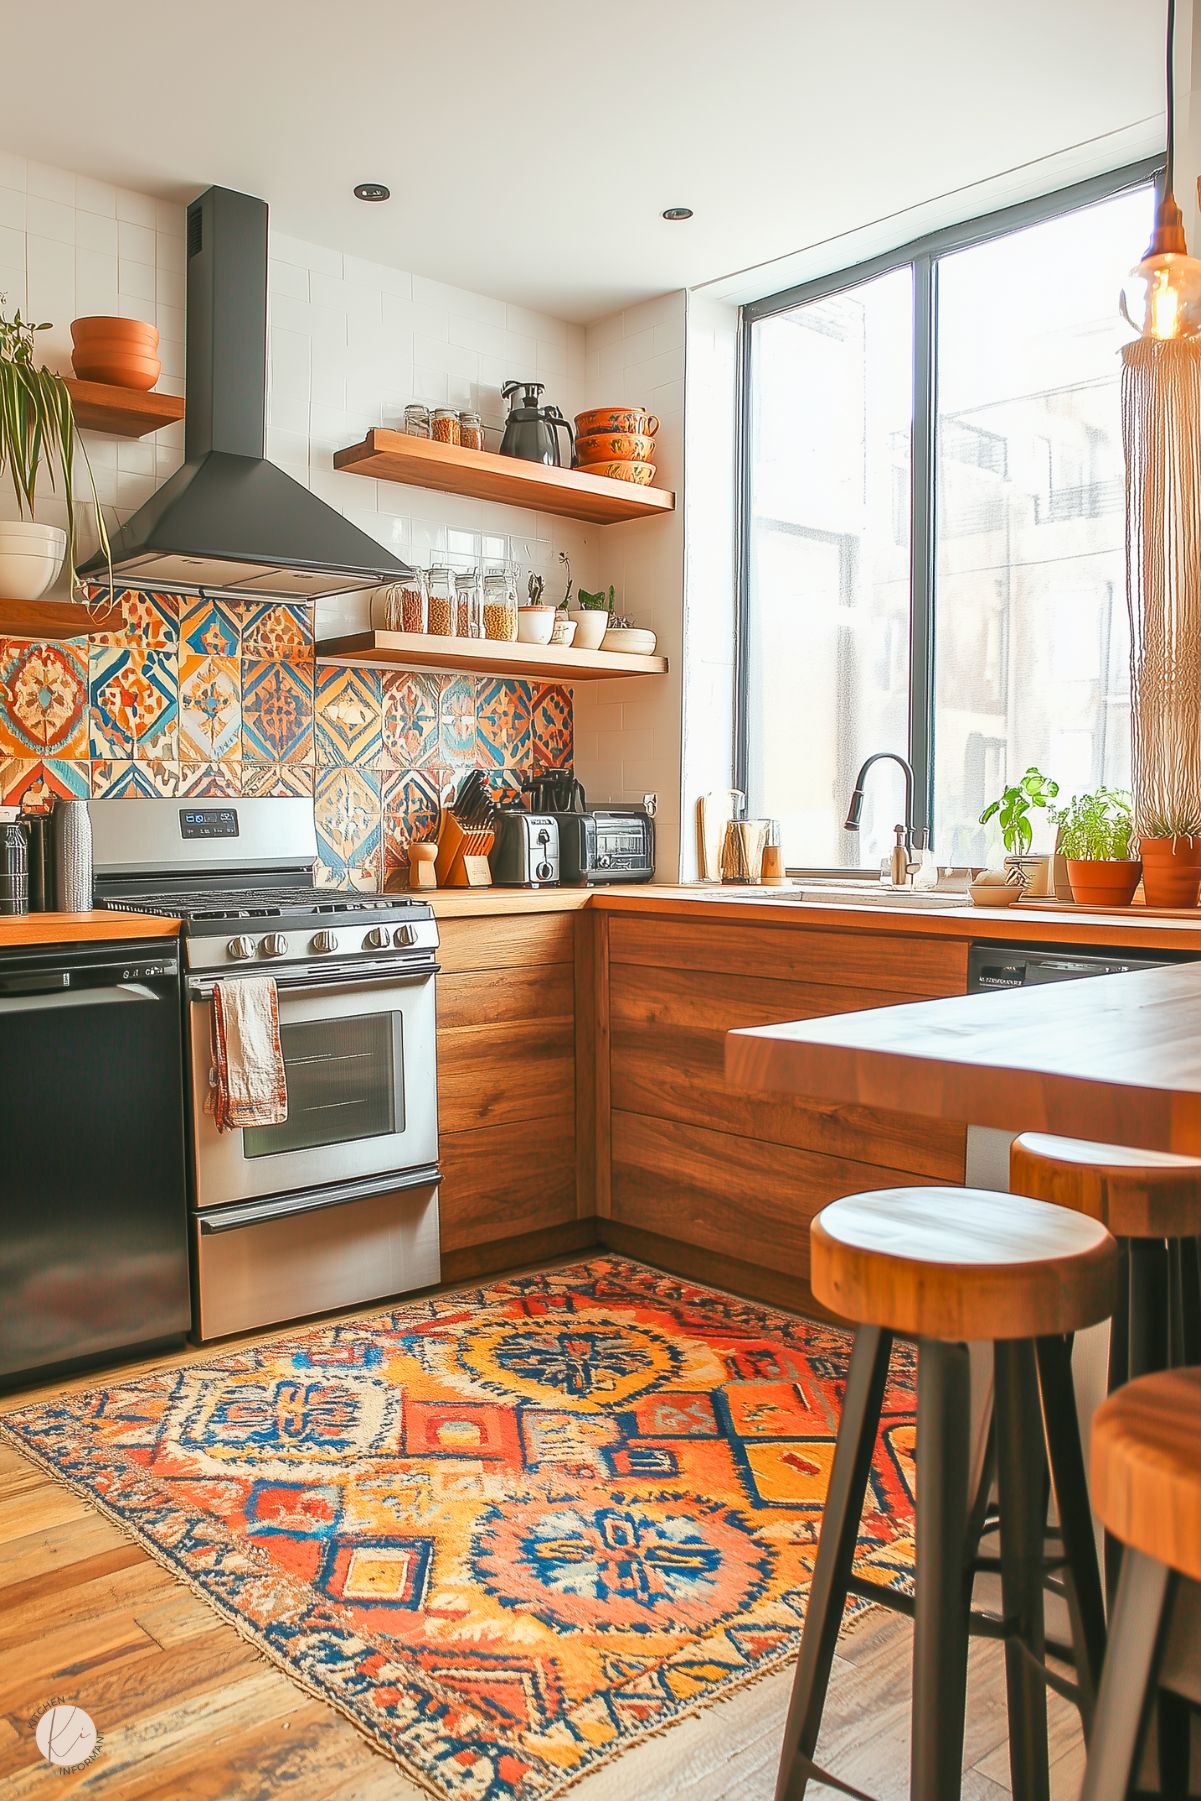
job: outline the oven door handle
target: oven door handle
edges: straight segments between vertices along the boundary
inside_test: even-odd
[[[411,1190],[437,1187],[442,1179],[437,1165],[423,1165],[378,1178],[298,1191],[288,1195],[261,1198],[239,1205],[223,1205],[195,1216],[201,1237],[257,1226],[270,1221],[325,1209],[379,1194],[404,1193]]]
[[[415,985],[428,981],[441,971],[437,963],[426,963],[417,968],[398,970],[390,968],[378,969],[353,968],[337,971],[330,969],[317,974],[275,975],[277,990],[294,994],[312,993],[355,986],[378,988],[386,986]],[[214,979],[188,978],[185,989],[191,1001],[210,1001],[216,984]],[[237,975],[216,979],[237,981]]]

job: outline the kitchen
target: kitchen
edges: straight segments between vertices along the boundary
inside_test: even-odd
[[[536,49],[469,7],[488,83],[449,63],[450,30],[383,10],[352,41],[313,11],[308,40],[288,37],[276,6],[199,41],[134,0],[72,24],[72,67],[55,110],[15,96],[0,130],[0,313],[5,391],[70,405],[74,505],[47,451],[34,516],[20,501],[20,438],[0,501],[0,1066],[7,1109],[0,1292],[0,1771],[14,1794],[1125,1794],[1103,1639],[1125,1627],[1114,1547],[1125,1527],[1097,1486],[1104,1538],[1075,1531],[1092,1410],[1199,1364],[1195,1178],[1174,1176],[1171,1224],[1122,1229],[1115,1210],[1054,1208],[1088,1278],[1026,1341],[997,1334],[996,1427],[986,1393],[970,1411],[981,1467],[998,1463],[1002,1619],[969,1652],[915,1498],[952,1482],[944,1432],[914,1433],[927,1385],[955,1412],[961,1323],[945,1338],[853,1306],[832,1247],[840,1198],[886,1191],[1008,1222],[1063,1197],[1010,1178],[1010,1142],[1022,1132],[1110,1144],[1106,1194],[1201,1155],[1186,1016],[1199,956],[1195,826],[1174,811],[1193,771],[1188,688],[1168,695],[1144,653],[1158,605],[1188,668],[1199,633],[1148,512],[1147,554],[1126,567],[1126,523],[1163,487],[1138,462],[1160,397],[1121,346],[1141,340],[1118,300],[1155,227],[1166,142],[1193,245],[1192,23],[1067,3],[1029,17],[1045,55],[998,54],[974,26],[931,3],[919,43],[773,7],[758,21],[763,141],[737,151],[702,134],[684,94],[646,128],[647,169],[597,171],[580,112],[564,156],[491,169],[480,142],[557,91],[675,95],[683,65],[711,110],[730,104],[728,44],[715,10],[619,8],[600,32],[522,7]],[[1056,1661],[1043,1717],[1014,1669],[1039,1635],[1029,1592],[1014,1600],[1044,1437],[1001,1347],[1038,1341],[1048,1459],[1069,1573],[1046,1607]],[[1199,1668],[1187,1640],[1190,1561],[1154,1565],[1183,1597],[1140,1687],[1134,1737],[1151,1742],[1141,1782],[1185,1795]],[[825,170],[846,96],[812,82],[810,118],[795,109],[795,66],[853,69],[888,87],[843,166],[798,195],[795,170]],[[195,114],[185,141],[147,131],[136,107],[97,114],[88,96],[173,73]],[[396,153],[395,85],[469,126],[436,135],[437,161]],[[932,56],[947,111],[892,144],[906,85],[929,79]],[[843,1504],[857,1368],[871,1500]],[[944,1048],[978,1036],[994,1084],[945,1066]],[[31,531],[59,531],[52,569],[23,592]],[[874,1227],[867,1261],[904,1262],[895,1234]],[[1016,1502],[1004,1445],[1020,1443],[1032,1476]],[[1150,1017],[1185,1012],[1161,1065]],[[1174,43],[1175,131],[1166,122],[1164,46]],[[42,24],[23,22],[20,54],[42,55]],[[1073,1373],[1047,1341],[1077,1333]],[[1130,1526],[1124,1570],[1149,1562]]]

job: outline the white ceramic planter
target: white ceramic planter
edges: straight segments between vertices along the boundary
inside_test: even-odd
[[[651,630],[636,627],[610,629],[606,631],[601,646],[602,650],[639,655],[653,655],[656,649],[657,641],[656,634]]]
[[[598,650],[608,628],[609,615],[606,610],[596,609],[569,608],[567,617],[575,623],[574,649]]]
[[[61,528],[28,521],[0,522],[0,597],[30,601],[41,599],[53,585],[62,567],[66,549],[66,532]]]
[[[556,609],[548,605],[519,607],[517,614],[518,624],[518,641],[529,644],[545,645],[550,642],[554,624]]]

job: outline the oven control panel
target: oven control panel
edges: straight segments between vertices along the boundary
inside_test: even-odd
[[[239,837],[238,810],[232,807],[208,807],[203,808],[184,808],[179,811],[181,838],[187,840]]]

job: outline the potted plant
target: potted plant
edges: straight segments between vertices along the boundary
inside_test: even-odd
[[[1190,909],[1197,907],[1201,884],[1201,813],[1185,805],[1175,808],[1149,811],[1137,844],[1142,861],[1144,897],[1147,906],[1153,908]]]
[[[1036,766],[1030,766],[1017,784],[1009,786],[981,812],[979,823],[984,824],[997,817],[1006,851],[1005,865],[1009,880],[1022,887],[1034,898],[1049,893],[1050,855],[1031,855],[1033,836],[1032,811],[1047,810],[1059,791],[1058,784],[1041,773]]]
[[[530,575],[527,586],[528,602],[518,610],[518,640],[522,643],[544,645],[550,643],[557,609],[542,600],[544,581],[540,575]]]
[[[25,322],[17,309],[10,319],[0,312],[0,476],[7,469],[15,491],[18,519],[0,522],[0,597],[37,601],[53,586],[65,562],[69,568],[72,598],[80,587],[75,571],[76,543],[73,485],[75,449],[80,449],[90,480],[101,546],[108,555],[108,540],[86,452],[77,439],[71,396],[61,376],[34,362],[35,334],[50,325]],[[43,468],[53,488],[56,464],[61,474],[66,528],[40,523],[36,516],[37,483]]]
[[[1075,796],[1066,807],[1050,810],[1050,817],[1059,829],[1058,848],[1066,860],[1072,895],[1077,904],[1104,907],[1124,907],[1130,905],[1143,868],[1139,859],[1130,857],[1133,826],[1130,794],[1101,787],[1093,792]]]
[[[570,607],[570,583],[569,591],[561,604],[575,623],[575,644],[578,649],[599,650],[608,629],[615,596],[614,588],[611,584],[606,594],[603,590],[594,592],[581,589],[577,594],[577,606]]]
[[[657,636],[651,629],[635,627],[632,616],[611,614],[601,648],[608,651],[642,655],[652,655],[656,648]]]

